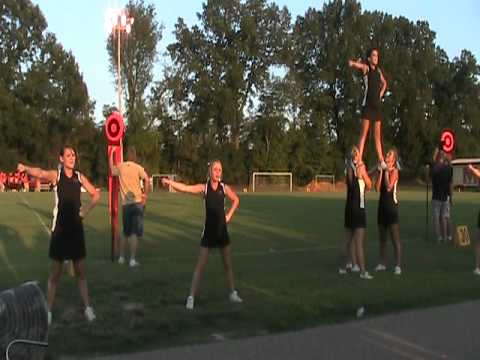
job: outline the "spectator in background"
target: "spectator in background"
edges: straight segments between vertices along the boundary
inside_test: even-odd
[[[434,232],[438,243],[440,243],[452,240],[452,237],[448,230],[450,219],[450,213],[452,201],[452,185],[453,173],[452,168],[448,163],[445,152],[437,148],[434,153],[433,158],[434,163],[431,169],[432,193],[432,211]]]
[[[4,172],[0,172],[0,192],[4,192],[5,190],[6,174]]]
[[[140,264],[136,261],[136,254],[138,246],[138,242],[143,236],[144,211],[148,193],[150,188],[149,178],[143,167],[136,163],[137,159],[135,147],[129,146],[127,150],[127,161],[115,165],[113,161],[114,150],[112,151],[109,163],[112,175],[119,177],[120,189],[123,207],[122,210],[123,234],[130,246],[130,256],[129,267],[135,267]],[[125,239],[121,236],[120,245],[120,255],[118,260],[119,264],[125,263]]]

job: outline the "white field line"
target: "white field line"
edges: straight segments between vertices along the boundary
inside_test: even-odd
[[[51,232],[49,228],[45,223],[41,217],[32,207],[28,201],[22,194],[23,193],[19,192],[18,193],[23,203],[34,213],[37,218],[48,236],[52,235],[51,234]]]

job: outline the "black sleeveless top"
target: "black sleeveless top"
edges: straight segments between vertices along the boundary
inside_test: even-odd
[[[357,178],[355,168],[354,170],[350,164],[347,168],[347,195],[346,208],[356,211],[365,210],[365,183],[363,179]]]
[[[81,204],[81,182],[80,174],[78,171],[74,171],[71,177],[67,176],[62,168],[59,173],[59,178],[57,182],[55,190],[56,194],[56,209],[54,209],[54,216],[57,211],[56,222],[52,225],[55,227],[51,230],[54,230],[57,224],[67,225],[77,221],[80,219],[79,215]]]
[[[55,197],[55,206],[53,212],[52,234],[51,239],[49,255],[52,259],[60,261],[67,259],[80,259],[86,256],[83,227],[82,220],[79,213],[81,205],[81,176],[78,171],[74,171],[71,177],[67,176],[62,167],[59,171],[56,187],[54,187]]]
[[[374,70],[369,63],[369,70],[364,76],[364,87],[365,85],[364,93],[364,97],[362,105],[365,107],[376,109],[379,109],[381,104],[380,93],[382,85],[381,78],[380,70],[377,65]]]
[[[386,175],[385,177],[386,170],[382,170],[382,178],[380,188],[379,205],[384,208],[388,209],[393,208],[398,205],[397,194],[397,184],[395,183],[392,190],[387,192]]]
[[[204,196],[205,200],[205,207],[206,215],[205,224],[202,236],[202,241],[201,245],[205,247],[223,247],[229,243],[225,214],[225,186],[223,182],[219,182],[216,190],[213,189],[209,180],[205,186],[205,192]]]

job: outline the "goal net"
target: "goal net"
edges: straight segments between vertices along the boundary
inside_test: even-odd
[[[163,191],[174,192],[173,188],[170,186],[166,187],[162,185],[161,179],[164,178],[168,178],[175,181],[177,180],[177,175],[175,174],[153,174],[151,178],[151,188],[153,192],[158,192]]]
[[[335,176],[332,174],[317,174],[316,176],[315,174],[314,185],[317,191],[335,191]]]
[[[254,172],[252,175],[252,192],[282,191],[287,191],[292,192],[293,188],[292,177],[292,172]]]

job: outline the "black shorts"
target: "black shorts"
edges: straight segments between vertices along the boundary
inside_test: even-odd
[[[388,227],[388,226],[399,223],[398,206],[399,205],[395,205],[393,206],[380,206],[378,207],[377,216],[377,224],[380,226]]]
[[[363,120],[364,119],[377,122],[381,122],[382,120],[382,115],[380,109],[371,107],[370,106],[366,106],[362,108],[362,112],[361,116]]]
[[[344,227],[353,230],[359,228],[366,228],[366,213],[365,209],[353,209],[346,207],[345,210],[345,214]]]
[[[143,204],[139,203],[134,203],[132,204],[128,204],[123,206],[122,218],[123,222],[123,232],[126,237],[128,237],[134,234],[139,237],[143,237],[143,220],[144,208]]]

